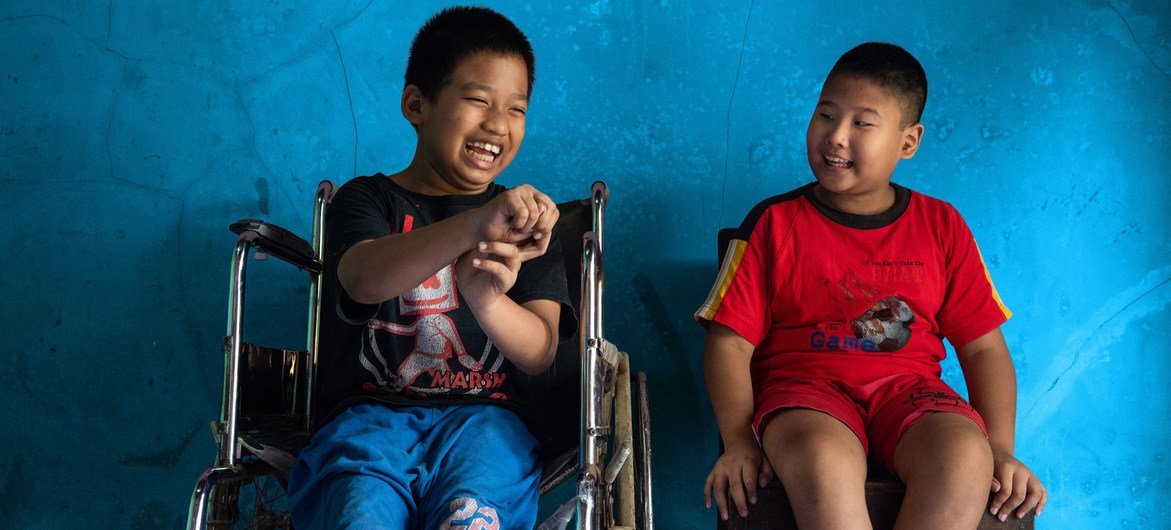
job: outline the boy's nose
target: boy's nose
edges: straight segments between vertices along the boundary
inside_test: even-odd
[[[482,126],[485,131],[498,135],[505,135],[508,131],[508,120],[503,111],[491,110],[482,122]]]
[[[843,124],[835,124],[828,132],[826,139],[828,145],[835,146],[843,146],[847,145],[848,141],[847,127]]]

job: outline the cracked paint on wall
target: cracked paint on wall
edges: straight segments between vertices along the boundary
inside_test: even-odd
[[[1160,422],[1171,402],[1162,390],[1171,376],[1171,349],[1163,339],[1171,298],[1171,135],[1171,7],[1157,0],[938,4],[926,1],[849,3],[707,2],[600,0],[564,3],[492,2],[529,34],[537,54],[537,76],[524,148],[501,182],[534,184],[560,201],[584,194],[593,180],[606,179],[613,193],[607,227],[608,333],[650,377],[655,456],[655,517],[664,528],[709,528],[714,515],[702,509],[701,488],[717,439],[698,365],[704,336],[689,318],[710,287],[716,229],[736,223],[757,200],[808,182],[803,135],[823,76],[838,55],[863,40],[901,43],[921,59],[930,79],[923,146],[895,172],[897,182],[955,203],[971,225],[1003,298],[1017,315],[1004,328],[1019,373],[1018,453],[1045,479],[1052,496],[1040,528],[1166,527],[1170,433]],[[57,6],[19,0],[0,6],[0,242],[1,337],[0,384],[9,397],[0,415],[0,520],[25,528],[79,527],[96,520],[131,528],[179,527],[194,481],[214,453],[206,423],[218,415],[231,221],[261,216],[305,234],[316,182],[400,169],[409,162],[415,137],[397,109],[406,49],[419,24],[445,3],[358,0],[315,3],[176,3],[72,2]],[[268,317],[249,324],[255,338],[282,346],[301,344],[305,286],[281,265],[262,261],[253,268],[249,308]],[[962,388],[958,367],[948,362],[944,376]]]

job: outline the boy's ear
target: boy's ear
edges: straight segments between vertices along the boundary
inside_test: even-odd
[[[900,157],[906,159],[913,157],[919,147],[921,138],[924,131],[924,126],[920,123],[915,123],[905,128],[903,132],[903,141],[900,152]]]
[[[406,86],[403,90],[401,100],[401,110],[404,117],[413,125],[417,127],[423,123],[424,119],[424,98],[420,89],[415,85],[411,84]]]

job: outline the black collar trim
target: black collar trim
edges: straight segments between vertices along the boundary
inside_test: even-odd
[[[896,198],[894,204],[886,211],[871,215],[861,215],[840,211],[824,203],[817,198],[813,191],[816,184],[811,184],[805,187],[805,197],[821,214],[835,223],[851,228],[865,230],[875,229],[888,226],[898,220],[908,207],[912,192],[908,189],[892,182],[890,186],[896,191]]]
[[[379,179],[392,188],[396,189],[401,195],[408,197],[416,203],[426,205],[433,208],[438,208],[454,206],[475,207],[482,205],[504,189],[502,185],[495,183],[490,184],[483,192],[467,195],[428,195],[406,189],[385,175],[378,173],[372,177]]]

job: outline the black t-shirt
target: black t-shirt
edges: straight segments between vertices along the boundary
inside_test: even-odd
[[[518,371],[488,339],[459,293],[452,263],[407,293],[377,305],[362,305],[349,298],[337,281],[336,266],[342,255],[356,242],[410,231],[482,205],[506,189],[493,183],[485,192],[474,195],[427,196],[406,190],[382,174],[352,179],[337,191],[326,214],[325,266],[318,363],[318,420],[327,420],[351,405],[372,401],[392,406],[434,406],[476,403],[498,404],[526,415],[528,406],[516,394],[515,381]],[[519,304],[542,298],[568,305],[564,266],[555,240],[545,255],[523,263],[516,282],[506,295]]]

